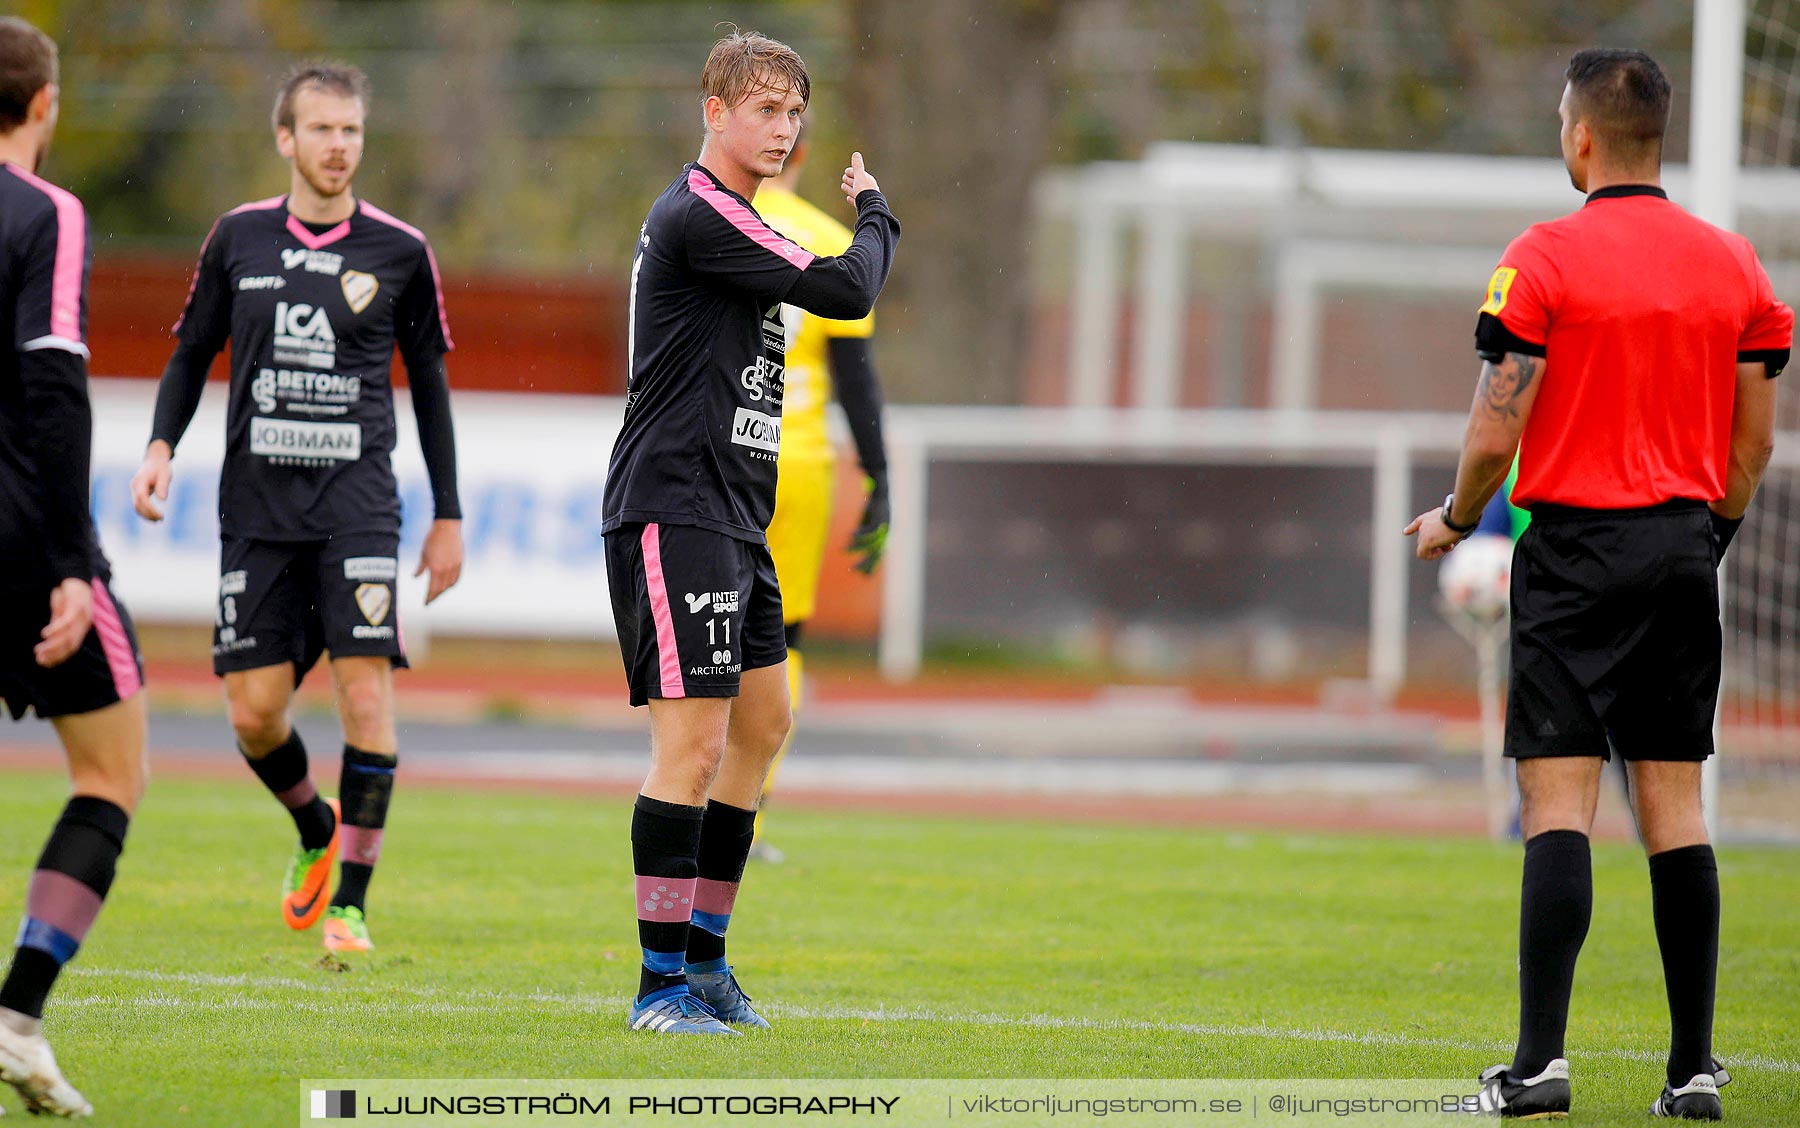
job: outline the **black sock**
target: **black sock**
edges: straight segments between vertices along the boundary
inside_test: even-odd
[[[369,884],[380,852],[397,766],[397,756],[369,752],[345,744],[338,797],[344,820],[339,837],[341,851],[339,883],[330,905],[364,909]]]
[[[1711,1073],[1711,1042],[1718,957],[1720,897],[1716,859],[1711,845],[1703,844],[1663,851],[1649,858],[1655,928],[1662,959],[1671,1018],[1671,1047],[1666,1072],[1671,1086],[1682,1087],[1698,1074]]]
[[[297,730],[291,729],[288,738],[264,757],[253,759],[239,747],[251,768],[272,794],[287,807],[299,833],[302,847],[309,850],[322,848],[330,843],[336,824],[329,807],[318,794],[310,779],[307,753]]]
[[[76,954],[110,890],[129,824],[127,813],[112,802],[87,795],[69,799],[39,858],[27,896],[26,913],[14,959],[0,988],[0,1007],[34,1018],[42,1018],[45,1002],[63,966]]]
[[[668,803],[640,795],[636,801],[631,829],[639,934],[643,958],[638,999],[655,991],[687,983],[684,964],[692,911],[704,808]]]
[[[1519,974],[1521,1005],[1519,1041],[1510,1073],[1520,1081],[1537,1075],[1554,1059],[1564,1057],[1564,1040],[1576,961],[1590,924],[1593,894],[1590,844],[1586,835],[1573,830],[1552,830],[1534,836],[1525,844],[1520,921]]]
[[[754,835],[756,813],[712,800],[705,809],[697,859],[698,885],[693,922],[687,937],[686,962],[690,965],[705,965],[723,960],[725,953],[725,933],[738,886],[741,881]]]

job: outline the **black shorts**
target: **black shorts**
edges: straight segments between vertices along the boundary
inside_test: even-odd
[[[49,670],[38,665],[33,651],[50,619],[50,594],[54,585],[49,579],[22,585],[0,602],[0,695],[16,721],[30,708],[42,719],[92,712],[132,697],[143,685],[142,662],[133,625],[126,609],[113,598],[104,580],[93,580],[93,625],[74,656]]]
[[[1508,757],[1609,756],[1609,744],[1627,760],[1700,761],[1713,753],[1713,722],[1722,669],[1716,554],[1708,511],[1703,503],[1680,501],[1640,510],[1578,510],[1544,506],[1534,509],[1532,523],[1517,545],[1511,581],[1512,637],[1505,752]]]
[[[226,536],[222,543],[219,603],[216,609],[213,654],[216,675],[293,662],[297,685],[326,650],[335,658],[358,656],[388,657],[396,668],[408,666],[396,607],[399,535],[369,532],[307,542],[276,542]]]
[[[787,658],[781,603],[774,566],[768,548],[695,526],[644,524],[623,526],[606,535],[607,568],[612,607],[634,706],[653,698],[736,697],[742,671],[776,665]]]

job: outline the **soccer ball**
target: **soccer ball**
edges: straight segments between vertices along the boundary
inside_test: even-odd
[[[1507,614],[1509,607],[1510,576],[1514,545],[1509,537],[1496,534],[1477,534],[1460,543],[1445,556],[1438,575],[1440,591],[1448,606],[1478,621],[1497,622]]]

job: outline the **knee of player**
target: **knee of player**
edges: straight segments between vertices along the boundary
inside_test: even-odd
[[[383,729],[390,723],[391,701],[385,685],[375,677],[348,681],[340,688],[340,707],[346,731],[375,732]]]
[[[240,743],[250,752],[269,749],[281,743],[286,736],[288,728],[285,699],[271,699],[248,693],[232,695],[227,702],[230,723]]]

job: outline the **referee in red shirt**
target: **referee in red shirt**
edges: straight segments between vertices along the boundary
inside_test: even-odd
[[[1710,1052],[1720,923],[1717,868],[1701,813],[1701,763],[1713,752],[1712,725],[1721,671],[1717,568],[1773,452],[1775,383],[1789,356],[1793,323],[1747,240],[1697,219],[1669,201],[1658,182],[1671,87],[1656,62],[1643,52],[1595,48],[1573,56],[1559,110],[1562,152],[1573,184],[1588,200],[1572,215],[1532,227],[1509,246],[1491,280],[1475,336],[1483,364],[1452,495],[1409,525],[1422,559],[1440,558],[1472,530],[1518,450],[1520,470],[1512,500],[1533,514],[1513,567],[1511,671],[1505,754],[1516,759],[1525,850],[1519,947],[1520,1035],[1513,1061],[1482,1074],[1481,1110],[1506,1116],[1566,1115],[1571,1100],[1564,1037],[1575,964],[1592,915],[1590,834],[1603,763],[1614,750],[1628,762],[1634,816],[1649,859],[1655,922],[1673,1026],[1665,1089],[1650,1110],[1657,1115],[1720,1119],[1719,1085],[1727,1079]]]

